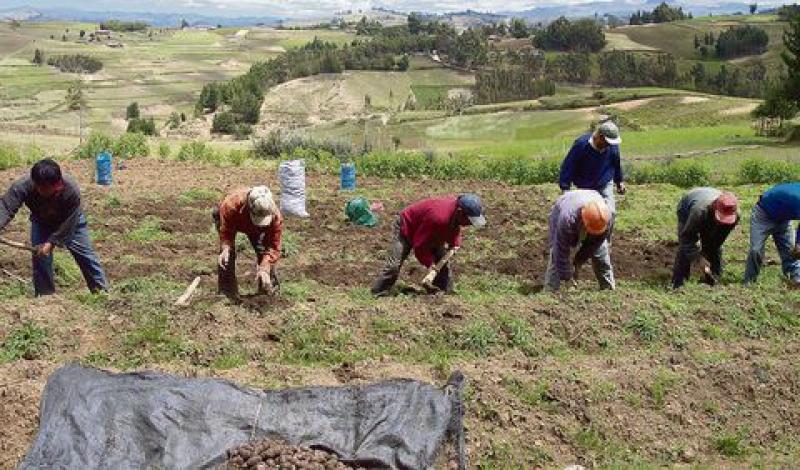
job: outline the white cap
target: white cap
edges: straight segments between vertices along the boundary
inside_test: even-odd
[[[248,194],[248,204],[251,220],[255,226],[265,227],[271,224],[273,217],[276,212],[276,206],[270,190],[267,186],[258,186],[251,188]]]

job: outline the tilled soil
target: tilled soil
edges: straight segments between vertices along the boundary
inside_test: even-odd
[[[96,232],[95,244],[113,286],[135,277],[161,276],[185,286],[197,275],[205,276],[191,308],[178,309],[161,299],[171,327],[194,346],[176,361],[148,363],[147,367],[187,376],[220,376],[251,386],[331,385],[374,382],[390,377],[412,377],[436,384],[443,372],[423,361],[402,362],[392,353],[347,363],[300,365],[280,359],[293,340],[291,315],[300,315],[312,322],[335,310],[336,320],[321,320],[321,331],[337,330],[353,335],[346,347],[371,342],[375,327],[392,330],[381,337],[396,337],[399,347],[417,344],[409,339],[430,331],[450,335],[494,314],[522,320],[533,329],[531,355],[510,348],[453,364],[467,373],[472,397],[467,406],[467,450],[474,465],[486,456],[536,455],[538,448],[551,457],[523,468],[578,463],[591,467],[604,444],[590,450],[577,438],[579,429],[591,429],[587,439],[606,432],[646,458],[715,465],[713,440],[725,431],[749,428],[749,443],[770,446],[781,436],[792,436],[792,423],[798,423],[796,345],[768,338],[737,338],[728,345],[710,338],[680,315],[689,315],[699,325],[731,327],[713,303],[695,307],[699,300],[686,301],[683,292],[671,293],[680,307],[663,307],[663,298],[650,298],[624,286],[633,281],[659,289],[668,284],[675,242],[649,242],[635,231],[615,231],[611,254],[620,288],[611,302],[563,293],[552,296],[512,296],[470,306],[467,296],[422,296],[366,302],[361,297],[383,265],[394,215],[406,205],[423,197],[469,190],[482,195],[490,225],[484,230],[465,229],[464,248],[454,261],[456,284],[468,277],[512,278],[519,284],[535,284],[546,266],[547,217],[557,189],[506,185],[494,182],[440,182],[359,178],[359,192],[338,193],[338,177],[310,175],[307,179],[311,219],[286,219],[284,243],[289,250],[278,266],[285,293],[277,298],[253,297],[254,257],[248,245],[236,259],[243,300],[236,307],[214,296],[217,244],[209,216],[214,199],[194,200],[181,196],[189,189],[214,189],[221,194],[235,187],[266,183],[277,190],[275,171],[258,168],[225,168],[142,159],[130,161],[126,170],[115,173],[115,185],[109,188],[92,185],[90,162],[69,161],[63,166],[80,181],[90,229]],[[36,432],[39,400],[47,377],[59,364],[98,353],[113,356],[122,339],[136,326],[130,317],[132,297],[115,294],[104,307],[89,307],[75,299],[84,289],[75,286],[50,299],[18,298],[0,302],[0,339],[29,319],[49,331],[44,361],[17,360],[0,367],[0,468],[16,468]],[[384,203],[379,226],[369,229],[348,224],[343,213],[346,201],[359,193]],[[662,315],[661,343],[651,352],[631,331],[631,316],[640,311]],[[0,267],[26,279],[30,276],[30,255],[0,247]],[[159,219],[165,240],[133,241],[128,235],[147,216]],[[720,293],[735,295],[745,327],[752,310],[774,313],[774,306],[749,304],[734,287],[724,286]],[[233,343],[248,362],[229,370],[211,365]],[[28,239],[27,215],[23,209],[4,236],[21,241]],[[400,281],[414,285],[425,275],[425,269],[409,258]],[[0,188],[4,188],[24,170],[0,171]],[[583,267],[581,289],[593,288],[591,266]],[[656,401],[657,384],[665,381],[663,397]],[[786,309],[796,308],[797,300],[787,297]],[[120,204],[109,203],[111,193],[120,199]],[[534,393],[541,382],[547,391]],[[730,468],[727,460],[716,468]]]

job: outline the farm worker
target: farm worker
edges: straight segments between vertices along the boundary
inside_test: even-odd
[[[679,246],[673,269],[673,288],[680,288],[689,276],[692,263],[702,263],[705,281],[713,286],[722,273],[722,245],[739,220],[738,203],[736,196],[731,193],[708,187],[694,188],[682,197],[677,207]],[[700,249],[696,246],[699,239]]]
[[[783,274],[796,286],[800,286],[800,226],[796,238],[792,228],[791,221],[800,219],[800,182],[781,184],[774,186],[763,193],[758,202],[754,207],[751,214],[750,231],[750,249],[746,264],[744,283],[749,284],[756,280],[763,262],[766,239],[771,235],[774,241],[781,260]]]
[[[600,194],[593,190],[574,190],[567,192],[558,198],[549,216],[549,261],[544,277],[544,289],[548,291],[557,291],[562,281],[576,281],[579,268],[591,257],[593,269],[600,288],[614,290],[615,282],[608,244],[608,232],[611,228],[614,215]],[[574,258],[570,261],[571,251],[577,248]]]
[[[244,233],[248,238],[257,255],[257,263],[256,282],[258,286],[258,293],[275,293],[279,287],[276,271],[276,266],[281,254],[281,240],[283,217],[268,187],[264,186],[256,186],[251,188],[243,188],[235,190],[226,196],[212,212],[212,216],[219,234],[220,252],[218,259],[218,292],[231,297],[238,297],[238,285],[235,270],[236,253],[235,242],[237,233]]]
[[[53,263],[53,251],[56,246],[66,248],[77,263],[90,291],[95,292],[107,290],[107,279],[91,241],[86,219],[82,210],[80,191],[75,181],[70,177],[62,175],[61,167],[51,159],[43,159],[34,164],[29,174],[13,183],[0,201],[0,232],[6,227],[24,203],[29,209],[31,225],[30,239],[35,251],[33,255],[33,282],[36,297],[55,293]]]
[[[426,267],[430,267],[444,256],[448,248],[460,247],[462,242],[461,227],[470,225],[482,228],[486,223],[480,199],[476,194],[466,193],[457,196],[453,195],[422,200],[407,207],[399,214],[393,225],[392,238],[385,267],[373,285],[371,291],[376,296],[385,296],[397,280],[402,265],[412,249],[417,260]],[[441,270],[433,281],[433,285],[446,292],[452,292],[453,286],[449,262]]]
[[[562,163],[560,171],[559,184],[562,191],[568,191],[573,185],[579,189],[595,190],[601,194],[611,212],[615,214],[615,199],[612,185],[616,185],[618,194],[625,194],[626,188],[621,167],[619,145],[621,141],[620,132],[617,126],[611,121],[606,121],[598,126],[595,132],[583,135],[576,140]]]

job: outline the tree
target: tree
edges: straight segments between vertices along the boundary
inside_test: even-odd
[[[65,102],[66,101],[67,109],[72,111],[82,109],[86,104],[85,96],[83,92],[82,81],[80,80],[76,80],[70,84],[67,90]]]
[[[510,29],[510,34],[515,38],[525,38],[529,36],[529,30],[527,25],[523,19],[519,18],[513,18],[511,22]]]
[[[80,30],[79,32],[79,36],[82,40],[84,38],[86,34],[85,30]]]
[[[180,28],[183,29],[185,29],[189,27],[190,26],[186,19],[182,19],[181,22]]]
[[[717,39],[715,50],[716,56],[723,59],[728,59],[741,56],[761,54],[766,51],[769,40],[767,33],[763,29],[750,25],[734,27],[722,32]]]
[[[758,8],[757,2],[749,5],[749,10],[751,15],[755,14]]]
[[[66,42],[67,40],[67,38],[65,34],[63,35],[62,36],[62,42]]]
[[[784,87],[780,94],[785,98],[797,104],[800,104],[800,15],[793,15],[790,20],[787,29],[784,30],[783,41],[786,50],[781,53],[781,57],[787,68],[787,78],[784,82]]]
[[[605,45],[606,41],[601,24],[591,19],[583,19],[573,22],[562,16],[548,25],[545,29],[537,33],[533,39],[534,46],[546,50],[551,50],[581,52],[599,52]]]
[[[701,43],[698,36],[696,34],[694,37],[694,48],[697,49],[701,46]]]
[[[410,34],[415,35],[419,34],[422,30],[423,23],[422,18],[420,14],[416,12],[412,12],[408,17],[407,21],[408,25],[408,29]]]
[[[45,56],[43,51],[37,48],[34,53],[33,63],[40,66],[44,64],[45,62]]]
[[[136,119],[140,118],[140,111],[139,107],[138,102],[132,102],[127,106],[126,111],[126,120]]]

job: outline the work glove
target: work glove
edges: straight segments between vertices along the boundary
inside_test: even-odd
[[[230,260],[230,247],[224,245],[218,259],[218,264],[220,268],[225,269],[226,269],[227,266]]]
[[[256,275],[256,282],[258,286],[259,292],[264,292],[271,295],[273,292],[273,288],[269,268],[259,268]]]

